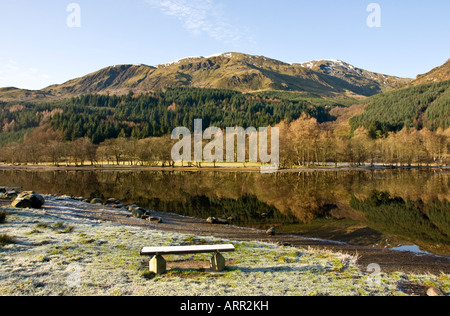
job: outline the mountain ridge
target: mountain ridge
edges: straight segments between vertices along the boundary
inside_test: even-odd
[[[0,98],[5,100],[5,95],[11,99],[56,98],[62,98],[92,93],[107,94],[124,94],[130,91],[142,93],[176,87],[213,88],[235,90],[242,92],[266,91],[273,90],[303,92],[309,92],[336,97],[365,97],[394,89],[409,83],[413,79],[401,78],[380,74],[361,69],[339,60],[331,60],[313,61],[306,63],[288,63],[263,56],[258,56],[231,52],[204,57],[200,56],[188,57],[172,62],[155,66],[151,66],[143,64],[133,65],[120,65],[107,67],[82,77],[73,79],[61,84],[52,85],[43,89],[35,91],[21,89],[11,90],[0,90]]]

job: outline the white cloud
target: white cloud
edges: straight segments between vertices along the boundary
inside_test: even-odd
[[[212,38],[227,43],[237,44],[245,38],[245,31],[232,24],[225,16],[224,11],[218,3],[214,0],[147,0],[153,7],[157,8],[167,15],[175,17],[182,23],[184,28],[195,34],[205,33]]]

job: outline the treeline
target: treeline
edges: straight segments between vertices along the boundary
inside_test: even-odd
[[[396,166],[429,165],[446,166],[450,161],[450,129],[434,132],[427,129],[418,130],[405,128],[397,133],[390,132],[387,137],[374,139],[366,129],[360,128],[354,132],[353,137],[339,136],[326,124],[321,124],[315,119],[304,115],[298,119],[292,122],[285,121],[279,124],[280,132],[280,162],[282,168],[323,166],[332,164],[347,163],[354,165],[368,164],[372,165],[381,164]],[[3,147],[0,153],[0,161],[13,164],[34,163],[51,163],[55,165],[82,165],[86,164],[95,165],[103,164],[153,166],[174,166],[170,152],[176,141],[171,139],[169,135],[161,137],[152,137],[141,139],[121,137],[108,139],[96,145],[88,137],[78,138],[74,141],[65,141],[62,132],[54,131],[49,125],[39,127],[26,136],[23,143],[13,143]],[[249,145],[247,141],[246,158],[249,159]],[[224,150],[224,161],[226,161],[226,150]]]
[[[364,113],[351,119],[350,124],[353,131],[361,127],[365,127],[373,138],[379,138],[387,136],[391,132],[397,132],[405,128],[414,128],[418,130],[425,128],[436,132],[439,128],[444,130],[450,127],[450,80],[445,82],[416,86],[411,88],[398,90],[377,95],[369,99],[367,107]]]
[[[276,100],[245,95],[235,91],[215,89],[176,88],[163,91],[138,95],[131,93],[122,96],[96,95],[85,95],[78,97],[45,104],[0,104],[0,128],[3,134],[0,139],[14,139],[13,134],[24,129],[35,128],[44,124],[48,124],[56,131],[62,133],[64,141],[74,141],[79,138],[89,138],[93,144],[99,144],[105,140],[120,137],[140,139],[151,137],[159,137],[170,134],[173,129],[181,126],[193,129],[193,122],[195,118],[202,118],[205,126],[232,127],[236,126],[249,127],[262,127],[277,124],[284,120],[295,120],[303,114],[308,114],[322,122],[330,118],[327,110],[321,105],[316,106],[306,100]]]
[[[280,123],[280,159],[283,167],[308,166],[324,165],[331,163],[347,162],[355,165],[368,164],[386,164],[396,166],[427,165],[431,164],[443,166],[449,164],[450,144],[450,128],[445,130],[439,129],[436,133],[425,128],[419,131],[413,128],[405,128],[396,133],[392,132],[381,138],[373,138],[370,132],[362,127],[353,132],[353,137],[339,136],[325,124],[320,124],[316,119],[303,116],[292,123]]]
[[[115,164],[142,165],[154,166],[158,165],[167,166],[173,164],[171,160],[171,149],[174,143],[168,136],[157,138],[149,138],[140,140],[121,137],[114,139],[109,139],[98,145],[92,143],[89,138],[79,138],[74,141],[65,141],[61,132],[56,132],[47,124],[36,129],[25,137],[23,143],[11,143],[2,148],[0,152],[0,161],[12,164],[29,164],[50,163],[56,166],[67,165],[83,166],[84,165]]]

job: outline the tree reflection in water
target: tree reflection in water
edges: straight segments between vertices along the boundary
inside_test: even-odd
[[[283,173],[275,174],[211,172],[89,171],[0,171],[0,186],[19,186],[26,190],[32,190],[43,193],[106,198],[114,197],[126,204],[137,204],[150,209],[203,218],[211,217],[234,217],[236,225],[264,228],[277,225],[279,231],[321,238],[341,240],[357,244],[387,246],[381,242],[387,239],[400,245],[405,242],[413,243],[433,253],[450,253],[449,240],[449,191],[450,173],[414,170],[406,171],[393,170],[372,172],[350,171]]]

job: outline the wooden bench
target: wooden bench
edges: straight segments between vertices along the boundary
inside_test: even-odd
[[[161,256],[166,255],[182,255],[204,253],[214,253],[214,254],[210,261],[211,270],[219,272],[224,270],[226,265],[225,258],[221,254],[221,252],[235,252],[235,246],[228,244],[226,245],[212,245],[190,246],[161,247],[143,247],[140,253],[144,256],[151,256],[152,258],[149,265],[149,270],[157,274],[163,274],[167,271],[166,264],[166,260]]]

